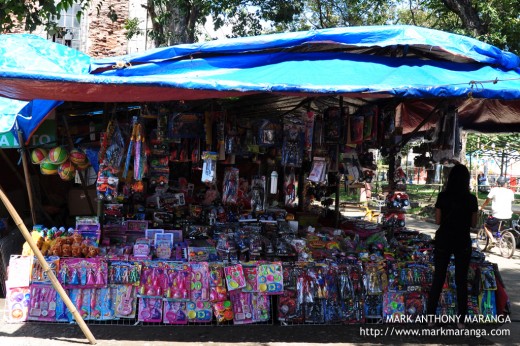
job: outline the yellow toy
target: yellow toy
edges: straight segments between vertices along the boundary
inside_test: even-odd
[[[42,248],[44,241],[44,240],[40,232],[36,231],[31,231],[31,236],[37,247],[40,249]],[[23,244],[22,251],[22,255],[27,256],[33,256],[34,254],[28,242],[27,241]]]

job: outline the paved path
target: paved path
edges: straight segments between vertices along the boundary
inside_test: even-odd
[[[432,330],[423,325],[391,325],[385,324],[334,326],[305,325],[301,326],[256,325],[221,327],[207,327],[185,326],[178,327],[164,326],[153,327],[109,325],[93,325],[89,326],[99,345],[114,346],[202,345],[225,346],[237,345],[242,346],[258,345],[267,346],[287,346],[332,344],[339,345],[520,345],[520,270],[520,255],[518,251],[512,259],[506,259],[494,254],[489,254],[489,260],[498,264],[512,304],[512,323],[497,326],[491,325],[471,325],[465,330],[460,332],[449,326],[442,326]],[[89,343],[77,325],[28,323],[24,324],[6,324],[0,321],[0,345],[13,346],[24,345],[33,346],[58,346],[85,345]],[[408,218],[407,223],[408,228],[431,234],[435,233],[436,225]],[[436,336],[412,335],[397,335],[398,332],[415,333],[436,333]],[[506,336],[474,336],[483,333],[506,333]],[[3,315],[4,302],[0,300],[0,315]],[[388,333],[384,336],[375,336],[376,332]],[[468,335],[453,335],[457,333],[463,333]]]

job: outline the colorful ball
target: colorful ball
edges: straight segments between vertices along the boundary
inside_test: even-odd
[[[46,157],[47,159],[48,152],[46,149],[42,148],[35,148],[31,153],[31,162],[34,164],[40,164]]]
[[[56,147],[51,149],[48,154],[48,157],[50,162],[58,165],[64,163],[68,158],[68,152],[65,148],[60,146],[61,147]]]
[[[46,158],[40,165],[40,172],[45,175],[53,175],[58,173],[58,169],[59,165],[49,162]]]
[[[58,174],[62,180],[68,181],[72,180],[75,176],[75,168],[73,164],[69,161],[65,161],[65,162],[61,164],[58,168]]]
[[[86,154],[82,151],[78,149],[72,149],[69,154],[69,157],[70,161],[77,165],[83,165],[88,161],[87,158]]]

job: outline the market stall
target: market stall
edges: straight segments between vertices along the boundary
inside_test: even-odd
[[[460,110],[468,97],[517,99],[518,57],[482,43],[454,35],[433,35],[431,30],[409,27],[374,27],[316,31],[170,47],[135,56],[119,57],[81,64],[75,74],[57,70],[16,74],[21,65],[0,71],[0,95],[22,99],[57,99],[66,101],[111,102],[102,106],[94,105],[71,118],[72,103],[56,108],[62,142],[31,148],[31,162],[45,175],[57,176],[67,184],[78,175],[84,188],[91,178],[97,207],[79,211],[68,224],[34,226],[32,237],[84,320],[121,323],[204,324],[246,324],[253,323],[312,324],[397,322],[402,316],[423,317],[432,271],[430,238],[406,228],[406,208],[411,204],[405,190],[407,180],[396,154],[416,134],[431,136],[430,145],[439,160],[456,157],[459,126],[471,127]],[[8,313],[10,321],[72,322],[73,317],[27,248],[21,256],[13,258],[8,295]],[[365,188],[376,173],[375,152],[379,152],[391,162],[381,224],[341,217],[339,206],[340,175],[345,175],[348,185]],[[507,313],[499,291],[498,270],[476,250],[471,272],[471,315],[492,317]],[[453,277],[450,273],[438,314],[452,315],[456,312]],[[420,100],[422,108],[411,107]],[[499,122],[489,115],[488,122]]]

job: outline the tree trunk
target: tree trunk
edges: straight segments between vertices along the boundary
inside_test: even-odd
[[[457,15],[462,21],[465,26],[469,29],[473,31],[476,37],[483,35],[488,33],[488,29],[487,25],[483,23],[478,14],[477,8],[473,7],[471,0],[442,0],[446,7]]]

